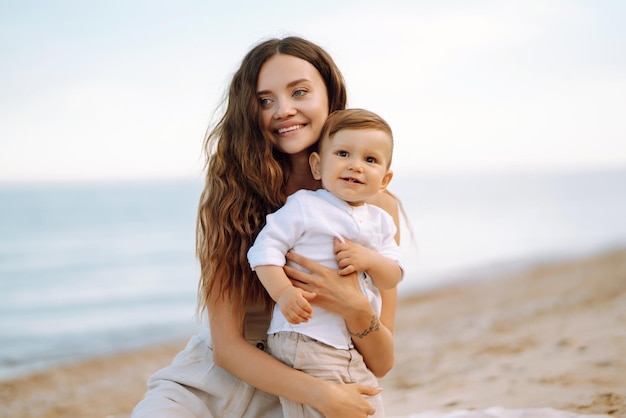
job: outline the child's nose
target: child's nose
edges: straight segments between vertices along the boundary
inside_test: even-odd
[[[360,161],[352,160],[350,161],[349,168],[350,170],[355,171],[361,172],[363,168],[361,163]]]

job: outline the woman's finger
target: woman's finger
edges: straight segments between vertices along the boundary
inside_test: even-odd
[[[378,394],[382,392],[382,388],[378,387],[374,387],[357,384],[357,387],[359,391],[362,395],[373,396]]]
[[[316,283],[315,278],[310,274],[289,266],[284,266],[283,269],[285,273],[290,280],[293,285],[294,286],[302,290],[302,296],[309,301],[313,300],[317,294],[316,292],[318,288],[315,283]]]
[[[283,269],[285,273],[292,282],[295,281],[302,283],[309,283],[311,278],[310,274],[290,266],[284,266]]]
[[[313,272],[319,270],[320,264],[306,257],[296,253],[290,251],[286,254],[286,258],[309,271]]]

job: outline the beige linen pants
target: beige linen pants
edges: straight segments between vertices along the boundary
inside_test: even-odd
[[[277,397],[257,389],[214,364],[210,335],[207,329],[191,338],[186,348],[176,356],[171,365],[155,373],[148,381],[148,389],[143,400],[133,409],[132,418],[283,418],[280,402]]]
[[[268,345],[270,354],[290,366],[313,376],[337,383],[355,383],[375,387],[379,386],[376,378],[366,366],[360,353],[355,349],[345,350],[337,349],[301,334],[293,332],[279,332],[268,336]],[[281,398],[280,402],[283,408],[284,418],[324,418],[323,414],[311,406],[301,404]],[[366,399],[376,408],[376,414],[370,417],[383,418],[385,417],[381,394]]]

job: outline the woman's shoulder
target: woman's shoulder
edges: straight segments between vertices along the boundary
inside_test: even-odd
[[[385,190],[381,193],[376,194],[375,196],[368,200],[368,204],[378,207],[386,212],[390,215],[395,219],[399,216],[399,207],[397,198],[389,192]]]

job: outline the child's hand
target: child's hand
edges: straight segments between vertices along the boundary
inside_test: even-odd
[[[372,250],[361,245],[350,241],[344,238],[343,244],[339,239],[335,238],[334,243],[334,250],[337,263],[340,269],[338,273],[341,275],[347,275],[359,271],[366,271],[370,268],[372,260]]]
[[[313,311],[311,305],[303,295],[303,290],[292,286],[287,286],[280,294],[276,302],[279,306],[282,313],[289,323],[296,324],[303,322],[307,322],[312,316]]]

